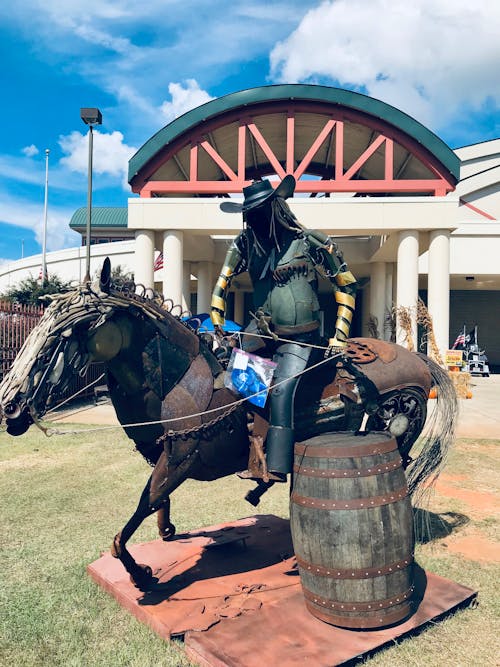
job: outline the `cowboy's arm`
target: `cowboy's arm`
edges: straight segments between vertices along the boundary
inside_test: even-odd
[[[337,306],[337,314],[334,335],[329,341],[329,348],[346,348],[354,312],[357,287],[356,280],[344,261],[342,254],[332,239],[319,231],[308,231],[308,241],[321,271],[330,281],[334,289],[334,295]]]
[[[241,238],[241,234],[231,245],[227,252],[223,265],[212,294],[211,305],[211,312],[210,316],[214,327],[223,327],[225,321],[226,301],[226,297],[233,277],[245,270],[245,263],[243,257]]]

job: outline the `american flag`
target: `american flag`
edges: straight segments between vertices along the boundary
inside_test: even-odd
[[[158,256],[156,258],[154,262],[153,268],[155,272],[163,268],[163,254],[161,251]]]
[[[457,337],[451,349],[456,349],[460,346],[464,346],[466,341],[465,333],[461,332]]]

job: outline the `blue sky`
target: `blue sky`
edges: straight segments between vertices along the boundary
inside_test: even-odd
[[[251,3],[239,0],[153,0],[141,4],[127,0],[20,0],[0,6],[1,83],[3,112],[0,151],[0,263],[41,251],[45,172],[45,149],[49,149],[48,251],[76,245],[80,238],[67,227],[74,209],[87,204],[87,131],[79,116],[80,107],[100,107],[104,123],[94,134],[94,205],[126,206],[130,191],[126,182],[128,159],[149,137],[179,115],[210,99],[250,87],[278,83],[316,83],[354,89],[394,105],[429,127],[453,148],[500,137],[500,4],[486,0],[364,0],[255,0]]]

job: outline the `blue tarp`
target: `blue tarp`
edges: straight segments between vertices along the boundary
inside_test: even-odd
[[[214,327],[211,321],[209,313],[203,313],[188,317],[183,319],[189,326],[196,330],[212,332],[214,331]],[[239,331],[243,328],[238,324],[231,320],[226,320],[224,326],[222,327],[224,331],[230,333]]]

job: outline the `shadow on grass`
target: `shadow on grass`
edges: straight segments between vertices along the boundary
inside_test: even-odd
[[[453,532],[467,525],[470,521],[469,517],[461,513],[453,512],[434,513],[420,508],[415,508],[414,513],[414,521],[416,540],[421,544],[426,544],[432,541],[448,536]]]

